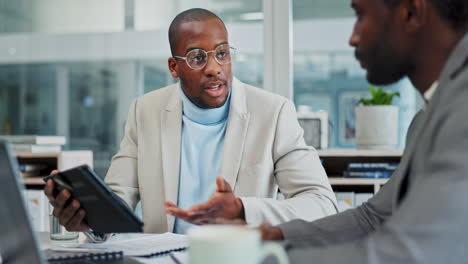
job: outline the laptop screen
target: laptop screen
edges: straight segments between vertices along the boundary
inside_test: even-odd
[[[44,263],[35,238],[26,209],[22,194],[23,187],[20,183],[20,176],[16,159],[13,155],[8,145],[4,141],[0,141],[0,260],[3,264],[30,263]]]

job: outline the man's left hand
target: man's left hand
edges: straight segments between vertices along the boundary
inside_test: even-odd
[[[187,222],[198,225],[209,224],[216,224],[216,220],[220,218],[227,219],[234,219],[238,218],[243,219],[245,218],[243,204],[240,198],[235,196],[230,185],[223,178],[218,176],[216,179],[217,189],[210,199],[206,202],[192,207],[187,210],[183,210],[173,203],[168,201],[165,202],[166,209],[166,213],[182,219]]]

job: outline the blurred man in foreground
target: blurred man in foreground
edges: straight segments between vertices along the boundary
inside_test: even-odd
[[[352,0],[352,8],[356,11],[357,19],[350,41],[363,68],[367,70],[367,78],[370,83],[380,85],[391,84],[407,76],[426,101],[425,107],[416,115],[408,132],[407,143],[399,168],[376,196],[358,208],[312,222],[296,220],[274,227],[262,226],[264,239],[289,241],[292,248],[289,253],[292,263],[331,263],[336,264],[363,263],[419,263],[423,264],[438,263],[468,263],[468,212],[466,202],[468,198],[468,89],[468,0]]]

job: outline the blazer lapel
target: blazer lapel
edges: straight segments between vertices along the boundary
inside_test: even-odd
[[[230,110],[228,120],[225,138],[223,156],[220,176],[222,176],[231,186],[235,191],[235,186],[242,156],[246,136],[250,118],[250,114],[247,110],[244,84],[236,79],[233,79]]]
[[[161,132],[162,159],[165,196],[166,200],[173,202],[177,204],[179,180],[180,166],[181,133],[182,123],[182,104],[178,93],[178,89],[176,88],[169,100],[166,109],[161,112],[161,122],[160,126]],[[174,216],[167,215],[168,230],[172,230],[174,225]]]
[[[410,133],[407,138],[407,145],[402,156],[398,170],[399,175],[401,175],[398,180],[397,187],[397,193],[395,196],[395,200],[394,207],[398,206],[399,203],[406,193],[408,183],[408,179],[411,160],[418,140],[417,139],[421,131],[427,117],[427,113],[423,112],[426,110],[419,111],[414,118]]]
[[[421,112],[419,117],[415,117],[414,124],[414,130],[408,138],[410,140],[408,143],[401,161],[399,171],[401,171],[402,176],[399,180],[398,185],[398,194],[396,199],[395,207],[404,198],[409,182],[409,173],[411,160],[418,143],[420,143],[423,135],[422,134],[426,125],[430,118],[435,112],[439,108],[438,105],[443,96],[457,96],[449,93],[453,91],[448,91],[451,82],[462,68],[466,67],[468,52],[468,34],[457,46],[449,57],[439,78],[439,87],[436,91],[428,104],[426,104],[425,109]]]
[[[411,134],[408,135],[407,140],[406,146],[401,160],[400,165],[399,171],[401,171],[402,177],[399,179],[395,206],[397,206],[401,200],[405,197],[409,182],[410,179],[408,177],[414,178],[414,176],[408,174],[411,168],[411,164],[414,153],[417,147],[423,140],[424,135],[423,135],[426,125],[430,121],[430,117],[433,116],[437,108],[437,101],[439,100],[439,96],[442,89],[438,88],[429,103],[427,103],[421,111],[415,116],[413,121]],[[441,85],[446,86],[446,81],[439,83],[439,88]]]
[[[456,78],[461,71],[467,66],[468,62],[468,34],[466,34],[464,38],[460,41],[451,54],[443,70],[439,79],[439,86],[445,86],[451,81]],[[460,88],[464,89],[464,86],[460,86]],[[442,89],[437,89],[440,90]],[[434,96],[435,98],[435,93]]]

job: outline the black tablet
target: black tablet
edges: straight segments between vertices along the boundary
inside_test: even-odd
[[[69,189],[72,195],[70,199],[75,199],[79,201],[86,212],[85,219],[90,228],[99,233],[118,233],[139,232],[143,232],[143,223],[131,210],[104,182],[95,172],[86,165],[82,165],[68,170],[62,171],[56,174],[53,174],[44,178],[45,183],[49,179],[53,179],[57,193],[64,189]]]

